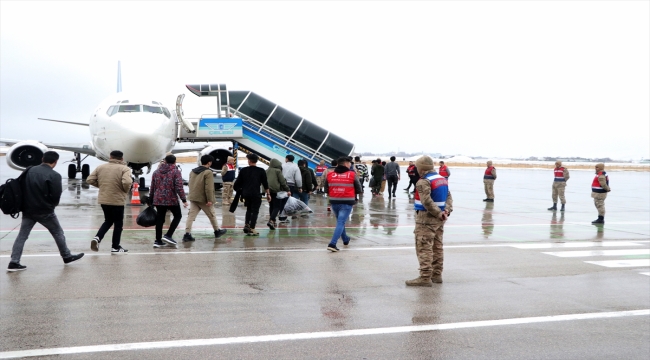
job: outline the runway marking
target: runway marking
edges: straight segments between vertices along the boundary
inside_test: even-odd
[[[568,321],[615,318],[650,315],[650,309],[610,312],[557,315],[480,321],[425,325],[392,327],[301,333],[252,336],[181,340],[98,345],[40,349],[0,352],[0,359],[6,359],[24,357],[45,356],[88,353],[122,351],[158,349],[185,347],[254,343],[319,339],[358,336],[393,334],[417,332],[489,327],[495,326],[514,325]]]
[[[618,260],[596,261],[584,261],[587,263],[607,267],[613,268],[628,267],[650,267],[650,259],[633,259],[629,260]]]
[[[546,254],[559,257],[580,257],[603,256],[621,256],[644,255],[650,255],[650,249],[625,249],[623,250],[598,250],[576,251],[552,252],[542,252]]]
[[[509,244],[509,246],[514,247],[520,249],[536,249],[559,248],[572,248],[595,247],[620,247],[637,246],[641,246],[641,244],[635,242],[627,241],[609,241],[595,242],[581,242],[559,243],[537,243],[515,244]]]
[[[642,272],[638,274],[650,276],[650,272]]]

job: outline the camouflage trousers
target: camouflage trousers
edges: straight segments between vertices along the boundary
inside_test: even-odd
[[[557,203],[558,201],[558,196],[562,204],[566,204],[565,193],[566,182],[562,181],[554,181],[552,187],[552,197],[553,203]]]
[[[607,193],[600,193],[592,192],[591,196],[594,200],[595,207],[597,208],[599,217],[600,216],[604,216],[605,214],[605,200],[607,196]]]
[[[318,189],[319,190],[324,187],[324,176],[318,176],[316,177]]]
[[[414,232],[415,236],[415,242],[416,252],[420,266],[419,269],[421,277],[430,277],[433,275],[441,275],[443,268],[443,245],[444,221],[437,221],[433,224],[416,224]]]
[[[233,187],[233,182],[225,182],[223,183],[222,196],[222,205],[230,205],[232,201]]]
[[[494,199],[494,192],[493,188],[495,179],[484,179],[484,188],[487,200],[488,199]]]

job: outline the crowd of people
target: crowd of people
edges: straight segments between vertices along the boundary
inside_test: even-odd
[[[250,153],[247,157],[248,166],[241,169],[236,179],[234,158],[229,156],[222,169],[223,188],[222,205],[230,206],[229,210],[234,213],[241,199],[246,207],[243,231],[247,236],[260,236],[256,228],[263,195],[269,203],[268,229],[275,230],[280,224],[289,222],[285,209],[291,197],[307,206],[312,194],[328,194],[328,210],[332,212],[336,220],[336,226],[327,247],[329,252],[339,252],[338,241],[342,240],[343,245],[349,245],[351,238],[346,232],[345,225],[364,190],[364,183],[368,182],[373,196],[382,196],[388,183],[388,199],[396,197],[397,184],[401,179],[401,169],[394,156],[386,163],[380,159],[372,160],[371,170],[359,157],[344,156],[332,161],[328,167],[323,160],[313,171],[304,159],[295,164],[293,155],[286,155],[284,164],[276,159],[271,160],[266,170],[257,166],[259,156]],[[200,160],[201,165],[191,170],[188,183],[189,195],[185,193],[182,177],[174,155],[168,154],[153,174],[148,197],[145,201],[156,209],[154,248],[178,244],[173,235],[182,218],[181,205],[189,210],[182,241],[196,241],[192,234],[192,226],[199,212],[203,211],[212,225],[215,239],[223,236],[228,231],[219,227],[215,209],[215,193],[212,166],[216,159],[209,155],[203,155]],[[428,156],[422,156],[414,162],[410,161],[405,172],[409,178],[408,192],[413,184],[415,220],[415,244],[420,276],[405,283],[409,286],[429,286],[442,282],[444,225],[453,210],[453,202],[448,181],[451,171],[443,161],[439,161],[439,172],[435,171],[434,160]],[[24,245],[34,225],[39,222],[52,234],[64,263],[68,264],[83,257],[84,253],[72,254],[66,244],[65,236],[54,211],[60,200],[62,189],[61,176],[53,170],[59,159],[58,152],[48,151],[43,154],[42,164],[24,170],[24,184],[25,192],[20,230],[13,246],[8,271],[18,271],[27,269],[20,261]],[[98,167],[85,179],[88,184],[99,188],[98,200],[104,215],[104,221],[91,241],[91,251],[97,251],[108,230],[112,227],[111,253],[117,254],[129,252],[121,244],[125,204],[133,182],[130,168],[123,162],[123,152],[111,151],[109,162]],[[599,215],[592,223],[603,224],[605,212],[604,202],[610,189],[608,176],[604,170],[604,163],[595,165],[596,175],[592,183],[592,196]],[[553,206],[547,210],[557,211],[558,197],[561,202],[560,212],[565,210],[564,190],[570,174],[558,160],[555,165],[552,190]],[[487,202],[494,202],[494,183],[497,178],[496,169],[489,160],[483,176]],[[167,212],[172,212],[172,221],[163,236],[163,229]],[[237,195],[232,199],[233,190]]]

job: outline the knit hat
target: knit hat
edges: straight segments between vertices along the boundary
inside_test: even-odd
[[[416,160],[415,164],[418,170],[418,172],[421,172],[430,171],[434,169],[434,163],[432,158],[428,156],[424,155],[422,156]]]
[[[603,171],[605,167],[604,163],[597,163],[599,164],[595,164],[597,165],[595,166],[598,170]]]
[[[560,166],[562,166],[562,161],[558,160],[555,162],[555,165]]]
[[[234,157],[230,156],[228,156],[227,159],[227,161],[234,161],[235,160]]]
[[[492,165],[492,161],[490,159],[488,162],[487,160],[487,165],[490,166]]]

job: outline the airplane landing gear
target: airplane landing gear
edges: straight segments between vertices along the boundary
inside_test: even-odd
[[[80,153],[75,152],[74,154],[75,158],[71,161],[77,164],[69,164],[68,169],[68,179],[76,179],[76,173],[81,172],[82,174],[82,179],[86,179],[90,174],[90,167],[87,163],[82,165],[82,161],[89,156],[87,154],[82,160]]]

